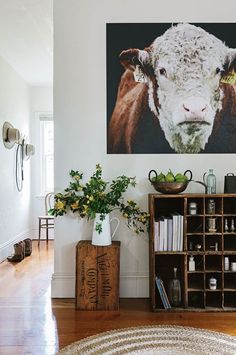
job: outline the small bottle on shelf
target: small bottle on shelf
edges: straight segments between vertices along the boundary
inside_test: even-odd
[[[189,205],[189,214],[192,215],[196,215],[197,213],[197,203],[195,202],[190,202]]]
[[[208,228],[208,232],[216,232],[217,228],[216,230],[216,218],[210,217],[207,219]]]
[[[189,259],[189,271],[195,271],[195,261],[193,256],[190,256]]]
[[[209,199],[207,206],[207,213],[210,214],[215,214],[215,203],[214,199]]]
[[[233,220],[232,218],[231,223],[231,232],[234,232],[235,230],[234,218]]]
[[[217,279],[213,276],[211,276],[209,280],[209,289],[212,290],[216,290],[217,288]]]
[[[229,257],[225,257],[224,260],[224,271],[229,271]]]
[[[224,229],[225,232],[228,232],[229,231],[228,222],[227,218],[225,218]]]
[[[236,262],[231,262],[231,271],[234,271],[235,273],[236,269]]]

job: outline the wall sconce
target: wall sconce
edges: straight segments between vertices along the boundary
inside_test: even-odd
[[[14,144],[19,142],[21,138],[21,136],[20,131],[12,126],[9,122],[5,122],[3,126],[2,135],[3,142],[4,146],[8,149],[11,149],[14,145]]]

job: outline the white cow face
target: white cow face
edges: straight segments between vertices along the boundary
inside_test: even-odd
[[[179,153],[196,153],[204,148],[212,131],[216,113],[222,109],[222,104],[223,92],[220,88],[220,81],[225,69],[226,63],[230,63],[235,56],[235,52],[224,45],[224,43],[212,35],[200,28],[189,24],[180,24],[180,25],[172,27],[154,41],[150,48],[144,51],[138,51],[136,57],[148,79],[149,103],[150,108],[158,118],[163,131],[167,140],[172,148]],[[134,57],[132,57],[133,63],[135,64]]]

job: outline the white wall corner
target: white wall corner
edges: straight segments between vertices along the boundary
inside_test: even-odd
[[[149,298],[149,275],[142,275],[135,273],[128,273],[120,276],[120,298]],[[59,274],[54,273],[52,276],[52,298],[75,298],[75,274]]]
[[[127,274],[122,274],[120,277],[120,297],[123,298],[148,298],[149,296],[149,275],[145,274],[133,273],[125,273]]]
[[[13,248],[14,244],[27,238],[30,238],[31,234],[30,230],[27,230],[15,236],[9,240],[4,243],[0,245],[0,262],[2,262],[10,255],[11,255],[14,250]]]
[[[51,290],[51,297],[54,298],[74,298],[75,296],[75,276],[76,275],[67,273],[68,274],[55,273],[52,275]]]

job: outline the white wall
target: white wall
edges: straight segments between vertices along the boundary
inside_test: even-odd
[[[30,236],[30,162],[24,163],[24,185],[22,191],[18,193],[15,182],[15,163],[16,145],[10,150],[5,148],[2,142],[0,144],[1,177],[0,190],[1,201],[0,206],[0,262],[6,258],[12,251],[12,245],[18,241]],[[30,119],[29,104],[29,90],[28,86],[20,76],[0,57],[0,126],[2,131],[3,122],[8,121],[21,131],[25,135],[29,136]]]
[[[156,0],[137,1],[133,0],[69,0],[56,0],[54,4],[55,41],[54,56],[55,60],[54,66],[55,162],[55,189],[61,191],[68,183],[68,172],[72,169],[78,169],[85,172],[88,178],[98,162],[102,164],[106,178],[111,178],[123,173],[132,176],[136,175],[138,183],[137,189],[131,192],[144,208],[147,208],[147,194],[154,191],[147,179],[147,172],[153,168],[165,171],[170,167],[175,171],[193,170],[195,180],[201,180],[204,172],[210,167],[214,169],[217,176],[217,191],[222,192],[224,174],[235,169],[236,163],[235,155],[106,155],[106,22],[113,22],[195,22],[235,22],[235,15],[236,6],[234,0],[229,0],[226,7],[214,0],[200,0],[196,1],[180,0],[176,2],[169,0],[164,1]],[[74,297],[75,245],[81,239],[91,239],[91,225],[86,225],[85,221],[80,222],[68,216],[62,218],[58,218],[56,222],[55,259],[55,271],[52,283],[53,289],[51,294],[55,297]],[[116,239],[122,241],[121,252],[121,297],[148,297],[148,238],[135,236],[122,225],[117,233]],[[187,192],[203,192],[201,187],[191,183]]]
[[[31,136],[32,142],[35,146],[35,155],[31,158],[32,169],[31,173],[32,185],[31,194],[32,192],[32,207],[31,211],[32,227],[32,238],[37,240],[38,236],[38,216],[45,215],[44,198],[41,193],[40,188],[40,132],[39,115],[42,113],[47,115],[48,114],[52,115],[53,111],[53,88],[50,86],[39,87],[35,86],[30,88],[30,94],[31,116]],[[53,238],[53,229],[49,229],[49,238]],[[45,238],[45,228],[42,231],[42,239]]]

